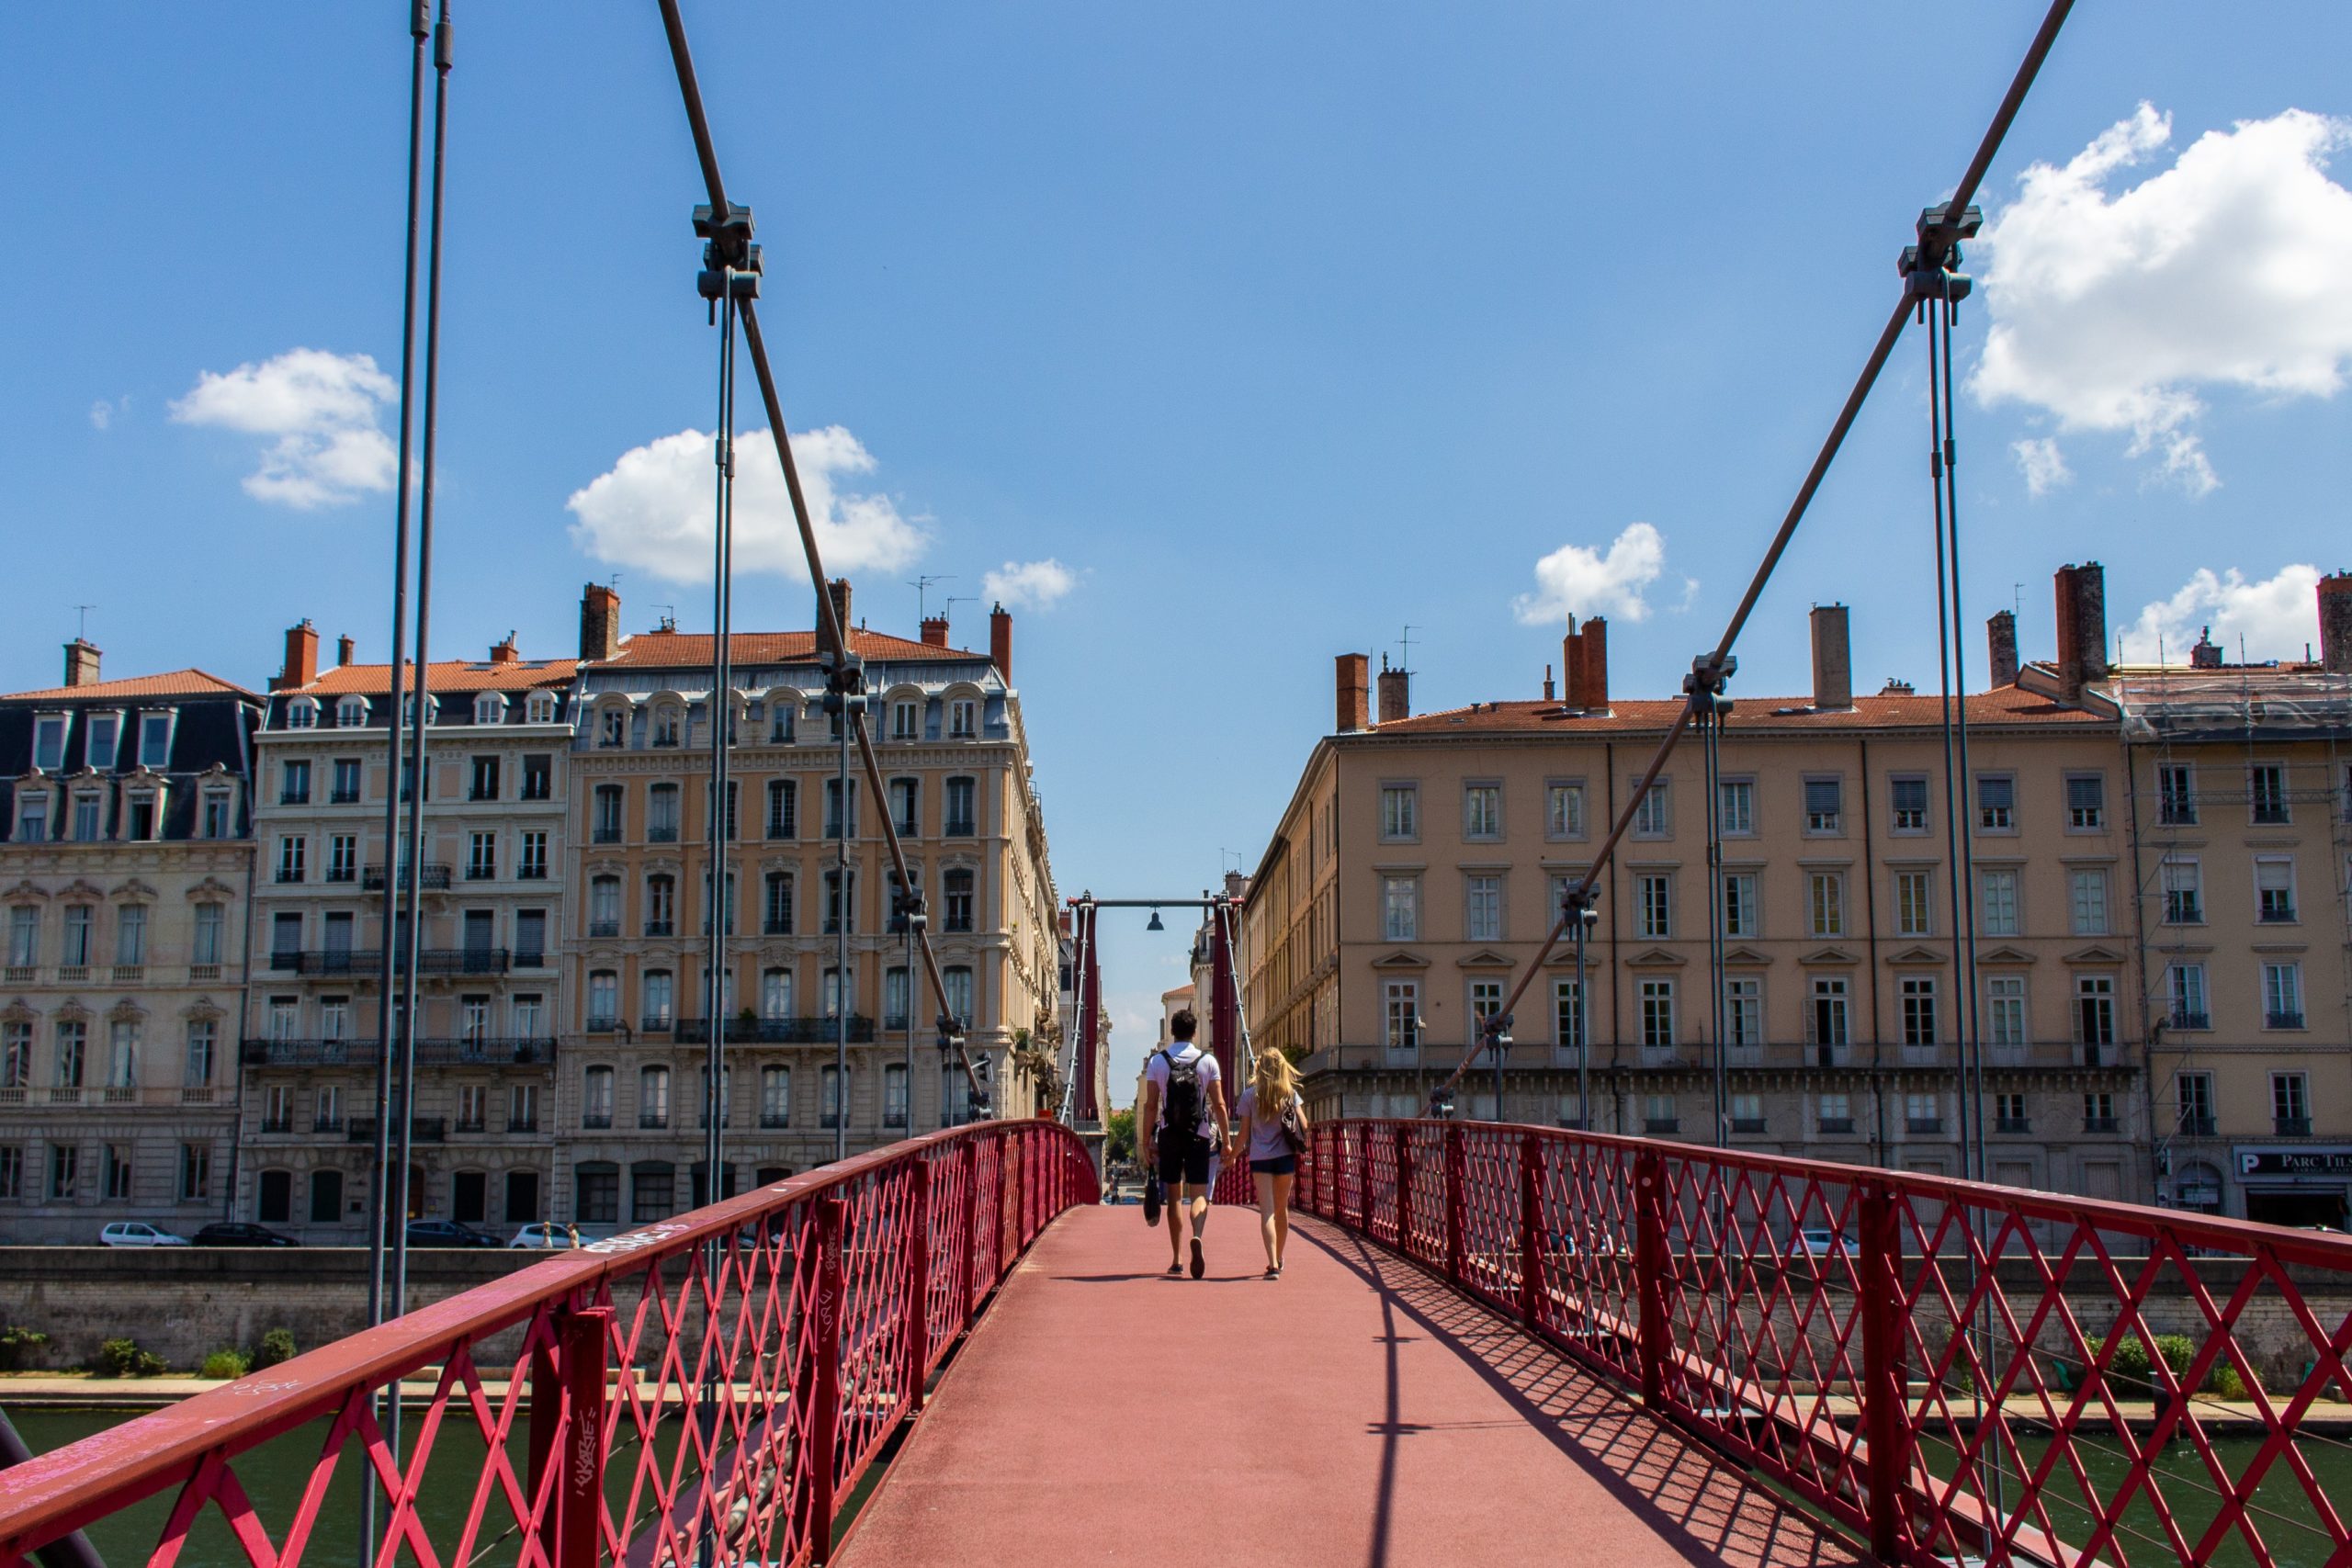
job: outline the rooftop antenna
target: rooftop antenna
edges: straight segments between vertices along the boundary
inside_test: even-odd
[[[2021,618],[2022,605],[2022,581],[2013,582],[2013,618]]]
[[[943,606],[943,615],[952,618],[952,609],[954,604],[959,603],[980,603],[978,596],[951,595],[944,600]]]
[[[658,629],[674,632],[676,625],[675,604],[655,604],[651,607],[665,612],[658,620]]]
[[[926,597],[928,588],[936,583],[953,580],[956,574],[922,574],[910,583],[918,588],[919,619],[927,619]]]
[[[1241,852],[1221,847],[1219,851],[1221,860],[1220,870],[1224,869],[1222,863],[1225,857],[1230,857],[1234,863],[1232,869],[1238,873],[1243,869],[1243,858]]]
[[[1412,637],[1411,634],[1418,629],[1421,629],[1408,624],[1402,628],[1398,670],[1409,672],[1410,665],[1410,648]]]
[[[95,604],[77,604],[74,606],[77,611],[77,640],[86,640],[86,614],[92,609],[98,607]]]

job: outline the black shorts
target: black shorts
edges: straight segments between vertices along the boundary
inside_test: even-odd
[[[1164,1184],[1181,1182],[1204,1187],[1209,1179],[1209,1168],[1213,1150],[1211,1141],[1180,1130],[1162,1128],[1159,1133],[1157,1144],[1158,1173]]]
[[[1297,1159],[1295,1155],[1286,1154],[1282,1156],[1265,1159],[1252,1158],[1250,1163],[1253,1174],[1272,1176],[1295,1175],[1296,1171]]]

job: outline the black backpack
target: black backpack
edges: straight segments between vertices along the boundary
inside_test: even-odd
[[[1163,1051],[1161,1055],[1168,1064],[1168,1083],[1163,1099],[1162,1125],[1188,1138],[1196,1138],[1203,1111],[1203,1095],[1198,1066],[1204,1057],[1197,1053],[1190,1061],[1179,1061],[1170,1051]]]

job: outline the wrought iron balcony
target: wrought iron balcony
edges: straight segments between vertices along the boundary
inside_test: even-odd
[[[422,887],[426,890],[446,891],[450,887],[452,880],[452,867],[445,863],[426,863],[420,868]],[[363,868],[362,880],[363,890],[380,891],[385,886],[385,868],[380,865],[368,865]],[[407,868],[401,867],[403,875]]]
[[[1743,1135],[1762,1135],[1768,1132],[1767,1119],[1762,1117],[1734,1117],[1729,1123],[1732,1134]]]
[[[1645,1132],[1651,1134],[1675,1134],[1679,1131],[1679,1117],[1649,1117],[1645,1119]]]
[[[729,1043],[829,1044],[834,1043],[838,1035],[837,1020],[829,1016],[729,1020],[724,1028],[724,1038]],[[707,1043],[710,1027],[705,1019],[678,1020],[673,1037],[678,1043]],[[876,1040],[876,1021],[869,1017],[853,1014],[849,1020],[849,1038],[852,1043],[868,1043]]]
[[[1854,1120],[1849,1117],[1830,1118],[1826,1116],[1818,1121],[1818,1131],[1824,1134],[1851,1134],[1855,1129]]]
[[[1907,1117],[1905,1122],[1906,1133],[1916,1134],[1929,1134],[1941,1133],[1944,1129],[1944,1122],[1940,1116]]]
[[[413,1117],[410,1123],[412,1142],[440,1144],[446,1140],[447,1120],[440,1117]],[[351,1119],[346,1127],[346,1141],[353,1143],[373,1143],[376,1134],[377,1119],[373,1117]]]
[[[2083,1130],[2087,1134],[2114,1134],[2120,1131],[2120,1118],[2112,1116],[2085,1116]]]
[[[350,949],[307,950],[297,953],[280,951],[271,953],[272,969],[294,968],[303,975],[322,976],[377,976],[383,970],[380,949]],[[507,973],[514,960],[508,949],[460,948],[422,950],[418,972],[428,975],[498,975]],[[394,957],[395,970],[406,965],[408,953],[399,951]]]
[[[2307,1116],[2277,1116],[2275,1120],[2275,1134],[2279,1136],[2310,1136],[2312,1130],[2312,1120]]]
[[[2286,1011],[2274,1010],[2266,1012],[2266,1028],[2277,1030],[2299,1030],[2304,1028],[2304,1014],[2300,1010]]]
[[[2004,1134],[2019,1135],[2030,1134],[2031,1130],[2031,1120],[2027,1117],[2001,1117],[1996,1119],[1995,1132]]]
[[[617,938],[620,933],[620,922],[616,919],[601,919],[589,922],[588,933],[591,938]]]
[[[546,1037],[462,1036],[458,1037],[419,1037],[415,1043],[418,1062],[432,1065],[545,1065],[554,1060],[558,1042]],[[241,1043],[241,1060],[247,1066],[375,1066],[382,1051],[375,1039],[248,1038]]]
[[[596,844],[617,844],[623,842],[623,829],[616,825],[599,825],[593,829],[592,841]]]
[[[2189,1115],[2184,1114],[2178,1120],[2177,1127],[2178,1134],[2185,1137],[2209,1138],[2216,1135],[2216,1119],[2209,1115]]]
[[[2168,1021],[2171,1028],[2186,1030],[2205,1030],[2211,1027],[2209,1015],[2201,1010],[2192,1010],[2177,1005],[2170,1012]]]
[[[650,828],[647,832],[647,841],[650,843],[673,843],[679,840],[680,829],[675,826],[658,826]]]

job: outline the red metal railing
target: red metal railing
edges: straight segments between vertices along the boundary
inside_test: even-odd
[[[1549,1129],[1426,1121],[1347,1121],[1315,1129],[1301,1203],[1424,1264],[1867,1537],[1880,1561],[1914,1564],[2231,1563],[2300,1568],[2352,1563],[2352,1238],[1930,1177]]]
[[[1028,1244],[1066,1207],[1100,1201],[1093,1169],[1078,1138],[1048,1122],[993,1122],[914,1139],[560,1257],[32,1461],[0,1478],[0,1563],[12,1568],[43,1545],[174,1487],[177,1495],[145,1562],[161,1568],[178,1561],[198,1522],[216,1509],[243,1560],[261,1568],[356,1560],[356,1539],[317,1529],[327,1497],[372,1473],[383,1525],[376,1563],[455,1568],[492,1561],[526,1568],[800,1563],[824,1560],[842,1502],[899,1423],[920,1405],[924,1382]],[[313,1422],[325,1424],[298,1502],[275,1520],[254,1507],[240,1469],[286,1463],[283,1446],[254,1451]],[[381,1390],[423,1372],[432,1392],[412,1383],[405,1450],[395,1462],[375,1417]]]

